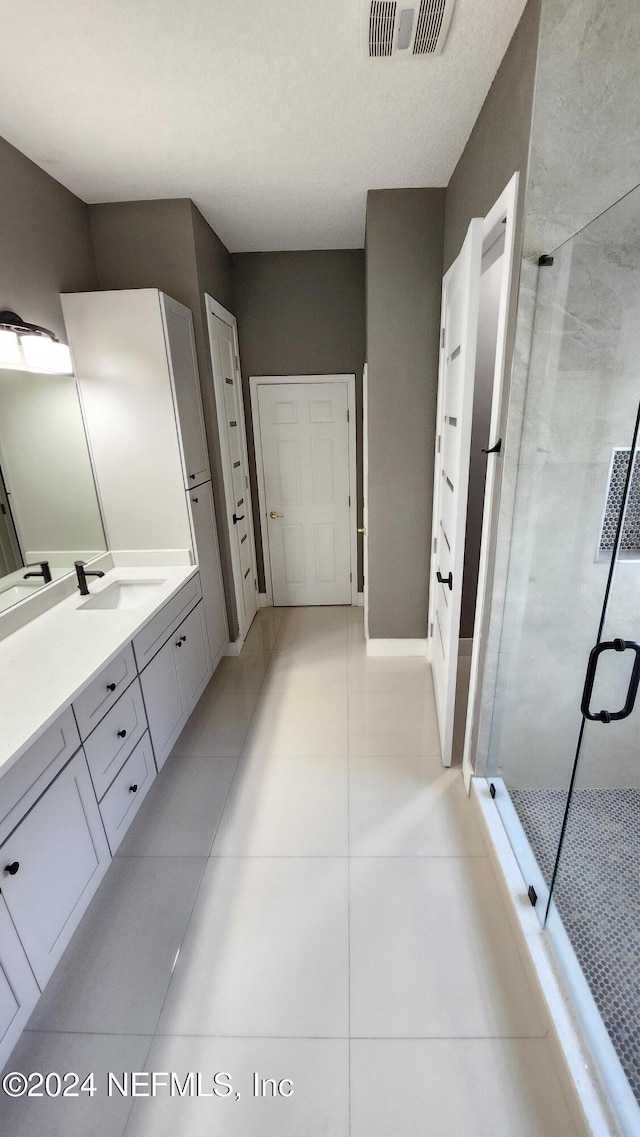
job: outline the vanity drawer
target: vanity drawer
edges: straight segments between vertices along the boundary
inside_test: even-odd
[[[171,634],[185,618],[202,597],[202,592],[199,574],[195,574],[180,590],[150,621],[132,641],[139,672],[145,667],[157,653]]]
[[[110,663],[74,701],[73,708],[82,740],[86,739],[104,716],[120,697],[136,676],[136,667],[132,648],[130,644]]]
[[[156,775],[156,770],[149,733],[145,733],[100,803],[100,809],[111,852],[114,854],[142,803]]]
[[[139,741],[147,727],[146,715],[139,681],[136,679],[107,713],[92,733],[85,741],[84,748],[96,795],[100,799],[104,794],[128,756]]]
[[[68,707],[0,780],[0,843],[8,836],[66,763],[80,747],[80,738],[71,707]]]

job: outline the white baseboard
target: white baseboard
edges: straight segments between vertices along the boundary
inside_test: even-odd
[[[235,641],[231,641],[227,646],[224,653],[227,656],[238,656],[240,653],[244,644],[244,637],[239,636]]]
[[[392,657],[407,656],[413,656],[426,657],[426,639],[412,638],[403,639],[399,638],[375,638],[366,640],[366,649],[367,655]]]
[[[260,608],[264,607],[271,606],[266,593],[258,592],[258,607]]]
[[[363,592],[359,592],[358,591],[357,596],[356,606],[360,607],[364,607],[364,594]]]

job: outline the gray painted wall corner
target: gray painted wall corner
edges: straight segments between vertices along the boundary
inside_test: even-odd
[[[368,545],[369,549],[369,630],[372,638],[424,638],[427,632],[429,559],[438,368],[438,352],[444,243],[445,189],[370,190],[367,199],[366,296],[369,429]]]

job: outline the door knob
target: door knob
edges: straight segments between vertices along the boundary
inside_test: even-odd
[[[20,867],[20,863],[17,861],[15,861],[5,867],[5,872],[12,876],[16,875]]]
[[[233,522],[234,525],[245,518],[245,515],[237,515],[234,513],[232,518]]]
[[[272,510],[269,515],[271,519],[275,519],[282,518],[284,515],[281,514],[276,511]]]
[[[124,729],[118,730],[117,735],[120,738],[125,738],[127,734],[127,730],[123,728]]]

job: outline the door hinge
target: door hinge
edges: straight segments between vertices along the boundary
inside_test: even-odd
[[[495,799],[496,793],[495,783],[490,783],[489,788],[490,795],[492,799]]]
[[[347,422],[351,421],[350,420],[350,412],[348,408],[347,410]]]
[[[433,636],[434,627],[433,622],[430,625],[430,638],[434,637]]]
[[[349,494],[348,498],[348,502],[349,508],[351,505],[351,497]]]
[[[435,554],[437,551],[437,538],[434,537],[433,542],[433,553]]]
[[[249,479],[247,475],[245,475],[245,488],[249,489]]]
[[[6,511],[7,512],[5,507],[4,504],[0,503],[0,513],[2,513],[2,515],[6,515]]]
[[[352,582],[352,574],[350,571],[350,582]]]
[[[444,325],[441,330],[441,348],[444,348],[445,336],[445,330]]]
[[[258,587],[257,585],[257,582],[254,577],[254,587],[256,591]]]
[[[438,435],[437,440],[437,451],[438,455],[440,453],[441,445],[441,437],[442,436]]]

